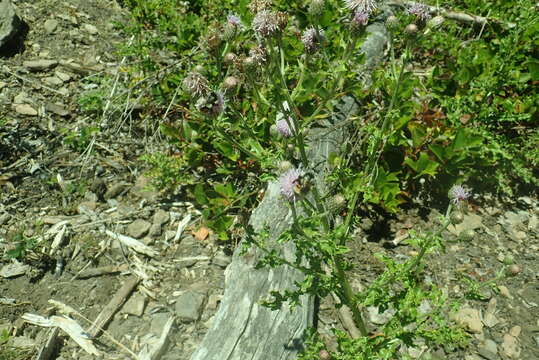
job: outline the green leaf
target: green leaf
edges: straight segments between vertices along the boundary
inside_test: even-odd
[[[434,154],[438,159],[440,162],[444,163],[446,159],[446,150],[443,146],[435,144],[431,144],[430,146],[429,144],[429,148]]]
[[[426,175],[435,176],[437,172],[436,170],[440,164],[435,161],[429,159],[428,155],[422,151],[419,158],[416,162],[410,158],[406,158],[404,162],[412,168],[417,174],[415,177],[416,178]]]
[[[237,161],[239,157],[239,155],[231,144],[227,142],[216,140],[213,144],[218,151],[223,155],[233,161]]]
[[[412,136],[412,140],[413,146],[417,148],[421,146],[424,142],[426,137],[426,130],[424,126],[418,122],[411,122],[408,124],[408,128]]]
[[[532,80],[535,81],[539,80],[539,62],[535,60],[532,60],[528,62],[527,67],[528,65],[528,70],[530,74]]]
[[[457,133],[453,142],[451,148],[454,152],[462,150],[477,146],[481,144],[483,139],[479,136],[475,136],[468,131],[464,128],[460,128]]]
[[[197,202],[204,205],[209,203],[209,201],[207,197],[206,192],[203,185],[201,184],[197,184],[194,189],[194,190],[193,194]]]

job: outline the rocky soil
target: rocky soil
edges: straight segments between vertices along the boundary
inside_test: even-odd
[[[170,318],[176,320],[168,335],[169,343],[161,359],[188,359],[210,325],[223,291],[224,272],[231,259],[229,251],[216,241],[203,225],[197,209],[190,203],[168,198],[148,187],[149,181],[143,174],[139,156],[161,145],[148,124],[133,117],[112,118],[105,112],[90,115],[81,109],[80,99],[99,87],[104,78],[118,79],[123,59],[115,51],[117,45],[126,41],[126,37],[113,23],[126,21],[127,15],[114,1],[100,0],[43,1],[12,1],[21,22],[12,22],[21,29],[15,34],[0,29],[0,75],[0,359],[32,359],[53,335],[52,329],[30,324],[21,317],[29,312],[52,320],[59,311],[50,299],[66,304],[79,313],[71,316],[86,330],[81,333],[107,359],[123,359],[131,353],[147,352],[158,342]],[[502,201],[489,195],[476,195],[466,210],[463,223],[450,228],[444,235],[448,242],[447,253],[429,257],[428,274],[452,297],[461,299],[470,290],[460,275],[472,278],[482,285],[473,299],[468,299],[454,318],[464,326],[473,338],[471,348],[451,354],[419,346],[406,350],[415,358],[430,354],[441,359],[539,359],[539,262],[539,201],[531,195]],[[417,204],[396,217],[365,218],[356,232],[356,241],[352,246],[357,268],[353,275],[357,287],[365,286],[382,268],[372,255],[381,251],[399,260],[414,254],[404,241],[410,229],[425,230],[436,228],[439,211]],[[60,331],[58,351],[51,359],[89,359],[96,358]],[[330,299],[324,299],[321,306],[319,325],[326,334],[334,327],[342,328],[337,316],[330,309]],[[85,139],[73,135],[90,126],[100,126],[100,132]],[[27,244],[28,251],[17,262],[11,257],[20,242]],[[369,309],[370,322],[381,325],[386,319],[374,309]],[[89,325],[97,318],[106,330],[104,334]],[[101,315],[113,308],[109,322]],[[7,344],[1,344],[4,334],[12,335]],[[0,8],[6,6],[7,0],[0,0]]]

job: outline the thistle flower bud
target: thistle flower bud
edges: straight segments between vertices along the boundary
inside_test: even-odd
[[[224,28],[223,36],[226,41],[229,41],[233,39],[244,27],[242,23],[240,18],[236,15],[235,14],[231,14],[227,16],[227,22]]]
[[[182,82],[183,87],[185,91],[194,96],[200,96],[204,95],[209,91],[208,80],[202,75],[198,72],[192,70]]]
[[[342,210],[343,210],[346,204],[346,200],[344,196],[340,194],[336,194],[336,195],[332,197],[328,203],[328,210],[333,213],[338,213]]]
[[[311,2],[308,9],[309,14],[314,17],[317,17],[321,15],[324,9],[325,5],[325,0],[311,0]]]
[[[226,65],[230,65],[234,63],[236,61],[237,57],[234,53],[230,52],[229,52],[227,53],[226,53],[223,59],[223,61]]]
[[[450,216],[450,220],[452,224],[459,224],[463,222],[464,218],[463,214],[459,211],[454,211],[456,212],[452,212]]]
[[[396,16],[392,15],[386,19],[386,25],[391,28],[397,26],[399,22],[398,18]]]
[[[271,5],[271,0],[252,0],[247,7],[251,12],[256,13],[257,13],[263,10],[269,9]]]
[[[320,350],[319,355],[319,359],[322,360],[330,360],[331,358],[331,356],[327,350]]]
[[[291,162],[289,161],[283,160],[285,161],[281,161],[278,166],[278,170],[280,173],[284,173],[291,169],[293,166]]]
[[[237,88],[239,84],[239,80],[237,77],[233,76],[229,76],[225,78],[223,82],[223,87],[226,89],[231,90]]]
[[[445,20],[446,19],[442,16],[435,16],[427,22],[427,28],[431,29],[435,29],[441,26]]]
[[[243,65],[245,69],[250,70],[255,68],[256,67],[256,63],[252,56],[248,56],[250,57],[246,57],[243,61]]]
[[[462,231],[459,235],[459,239],[462,241],[471,241],[476,236],[476,232],[472,229]]]
[[[407,33],[407,34],[412,36],[417,34],[418,30],[418,29],[417,25],[413,24],[410,24],[406,26],[404,31]]]

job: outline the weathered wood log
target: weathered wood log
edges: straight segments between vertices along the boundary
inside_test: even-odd
[[[313,325],[314,307],[314,298],[310,296],[301,296],[300,305],[292,310],[286,305],[278,311],[273,311],[260,305],[259,301],[267,299],[270,291],[282,291],[295,288],[295,283],[303,279],[302,273],[288,266],[273,268],[255,269],[254,267],[263,254],[261,250],[252,247],[246,255],[240,256],[240,245],[234,254],[232,262],[225,272],[225,292],[219,309],[202,343],[192,356],[190,360],[282,360],[295,359],[298,353],[303,347],[303,335],[305,330]],[[307,140],[309,157],[316,175],[315,185],[324,193],[324,176],[328,173],[327,162],[330,153],[339,154],[343,143],[347,139],[346,127],[341,125],[351,116],[356,114],[358,107],[353,98],[347,96],[335,107],[336,111],[327,124],[312,130]],[[293,243],[277,244],[276,240],[282,232],[290,228],[293,221],[290,206],[281,196],[278,181],[269,183],[264,198],[251,216],[249,223],[255,231],[259,231],[269,225],[270,236],[264,243],[271,248],[278,248],[288,261],[295,262],[295,249]],[[388,35],[382,23],[376,23],[366,28],[369,34],[362,49],[366,57],[366,65],[363,71],[369,71],[382,57],[388,41]]]

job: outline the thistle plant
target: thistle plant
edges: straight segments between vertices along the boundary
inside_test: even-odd
[[[304,294],[322,297],[332,293],[338,300],[338,305],[349,308],[360,339],[351,339],[336,332],[339,343],[356,343],[356,349],[368,359],[377,359],[380,354],[395,355],[408,338],[421,336],[439,347],[451,336],[454,342],[464,341],[462,333],[447,324],[436,323],[437,314],[444,306],[443,294],[433,285],[425,284],[422,278],[425,257],[434,250],[444,249],[442,234],[449,224],[453,207],[464,202],[470,193],[458,187],[453,188],[445,215],[441,218],[439,229],[429,234],[413,234],[408,245],[417,247],[417,255],[401,264],[381,255],[387,270],[361,293],[355,292],[347,274],[353,267],[347,255],[354,228],[358,220],[356,211],[360,202],[370,202],[381,179],[392,181],[392,175],[379,166],[385,148],[395,128],[394,118],[399,105],[399,95],[408,75],[405,70],[411,59],[412,37],[405,36],[406,45],[398,65],[392,64],[390,97],[376,116],[376,123],[370,124],[369,137],[358,147],[365,149],[364,162],[358,170],[360,178],[348,167],[339,165],[325,178],[320,174],[330,165],[317,163],[309,147],[310,137],[317,128],[327,128],[332,131],[329,119],[337,112],[335,107],[348,91],[359,98],[364,90],[347,71],[365,57],[358,45],[365,40],[365,32],[348,30],[364,30],[379,4],[372,0],[345,1],[342,19],[348,19],[341,31],[347,35],[342,48],[335,47],[330,36],[316,20],[324,10],[324,1],[312,1],[308,12],[312,23],[307,23],[294,39],[287,31],[288,15],[274,10],[269,1],[255,0],[249,6],[253,16],[249,29],[237,15],[228,15],[224,28],[228,30],[217,43],[218,80],[222,85],[216,85],[197,72],[190,72],[182,83],[193,102],[193,115],[199,115],[211,128],[220,142],[216,146],[224,156],[234,159],[238,152],[261,163],[265,169],[278,169],[277,179],[283,204],[289,207],[292,225],[278,236],[278,243],[293,242],[296,252],[294,261],[288,260],[277,251],[266,247],[263,233],[245,238],[245,247],[257,246],[265,255],[256,266],[289,266],[303,273],[305,279],[294,289],[272,292],[264,304],[274,310],[286,304],[295,305]],[[391,307],[395,314],[386,327],[376,329],[364,316],[366,306]],[[260,133],[268,133],[271,126],[277,136],[261,141]],[[383,331],[392,341],[371,336],[374,330]],[[423,314],[411,316],[414,306],[424,308]],[[238,106],[239,94],[253,97]],[[411,13],[423,19],[422,9],[411,9]],[[246,119],[245,113],[254,118],[234,124],[233,118]],[[338,56],[329,55],[328,46],[338,50]],[[407,328],[412,322],[420,330],[415,333]],[[233,131],[244,134],[244,138],[234,136]],[[399,288],[400,296],[393,295]],[[343,180],[346,175],[353,180]],[[351,103],[358,104],[349,96]]]

